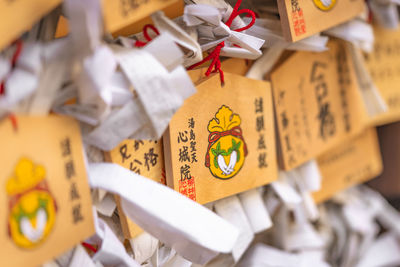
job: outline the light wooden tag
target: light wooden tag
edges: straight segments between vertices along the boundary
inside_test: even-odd
[[[271,89],[268,82],[253,80],[235,74],[225,73],[225,86],[221,87],[219,76],[215,74],[197,86],[198,93],[187,99],[171,120],[164,142],[166,165],[167,185],[194,200],[202,204],[217,200],[256,187],[269,183],[277,178],[277,168],[275,150],[275,141]]]
[[[314,199],[318,204],[328,199],[340,191],[341,191],[354,185],[362,183],[379,175],[382,171],[383,167],[376,130],[375,128],[370,128],[357,136],[342,143],[333,149],[328,151],[317,159],[322,177],[322,181],[321,190],[313,194]]]
[[[251,61],[244,59],[234,58],[230,58],[223,61],[222,61],[221,65],[221,69],[223,69],[225,73],[226,72],[243,76],[245,76],[245,75],[251,66]],[[206,79],[205,74],[206,71],[208,67],[208,66],[207,62],[205,64],[198,68],[188,71],[189,76],[191,77],[192,81],[195,85],[198,84]]]
[[[183,14],[184,4],[182,0],[168,0],[162,8],[156,9],[144,16],[140,13],[140,18],[131,15],[138,11],[132,11],[132,14],[125,17],[121,7],[124,2],[130,2],[122,0],[123,1],[106,0],[104,2],[103,11],[107,30],[111,32],[114,37],[123,36],[127,36],[141,32],[146,24],[152,24],[152,19],[151,21],[150,15],[155,11],[162,10],[168,18],[175,18],[180,16]],[[64,16],[60,16],[55,34],[55,38],[65,37],[69,32],[68,21]],[[109,6],[111,6],[109,9],[104,9]],[[132,1],[132,5],[136,5]]]
[[[116,163],[132,171],[159,183],[166,184],[165,178],[164,161],[163,148],[162,141],[136,140],[128,139],[130,140],[125,140],[114,149],[105,153],[107,160],[111,162]],[[122,209],[119,197],[115,195],[119,215],[123,231],[125,238],[130,239],[135,237],[143,232],[141,228],[129,219],[124,213]]]
[[[171,5],[175,5],[175,9],[179,10],[178,6],[183,7],[183,0],[139,0],[135,1],[129,0],[103,0],[104,17],[106,28],[108,32],[114,32],[119,31],[149,16],[156,11],[164,9]]]
[[[42,17],[53,9],[63,1],[59,0],[34,0],[36,1],[28,0],[5,0],[0,2],[0,15],[2,22],[0,25],[0,50],[2,50],[21,35],[24,32],[28,30]]]
[[[305,1],[299,0],[278,0],[278,6],[280,18],[284,36],[289,41],[294,42],[310,36],[317,33],[344,22],[362,13],[364,9],[364,1],[360,0],[309,0]]]
[[[1,138],[0,143],[1,150],[0,157],[2,164],[0,171],[0,187],[2,191],[0,195],[0,239],[1,243],[0,258],[0,266],[37,266],[53,258],[70,249],[94,233],[93,213],[83,154],[83,149],[79,127],[76,121],[70,118],[61,116],[33,117],[17,116],[18,129],[16,131],[9,120],[1,120],[0,125]]]
[[[384,29],[378,26],[374,26],[375,43],[373,52],[365,57],[366,63],[374,83],[380,92],[388,107],[388,111],[376,117],[374,121],[375,126],[389,123],[400,120],[400,29],[392,30]]]
[[[349,52],[344,44],[337,41],[328,43],[329,50],[323,53],[307,52],[298,52],[289,58],[271,74],[277,123],[279,132],[280,150],[280,158],[281,167],[286,170],[292,169],[321,154],[339,142],[361,131],[367,122],[368,118],[358,85]]]

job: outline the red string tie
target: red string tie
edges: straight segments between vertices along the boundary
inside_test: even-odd
[[[221,49],[225,46],[225,42],[222,41],[210,52],[208,56],[201,61],[192,65],[186,69],[191,70],[199,66],[208,61],[212,61],[211,62],[205,74],[207,77],[212,73],[219,72],[220,76],[221,84],[223,87],[224,83],[224,74],[221,68],[221,64],[220,57]],[[242,28],[234,29],[234,31],[239,32],[243,31],[248,29],[254,25],[256,19],[256,15],[252,10],[248,9],[243,9],[239,10],[239,6],[241,5],[242,0],[238,0],[235,5],[233,10],[230,16],[225,24],[230,28],[233,21],[236,17],[242,14],[247,14],[247,16],[251,16],[252,19],[250,23]]]
[[[80,243],[86,248],[95,253],[97,252],[97,249],[91,244],[84,242]]]
[[[143,29],[143,33],[144,37],[147,41],[145,42],[139,41],[141,40],[137,40],[134,45],[136,47],[143,47],[149,43],[152,39],[149,34],[149,30],[152,30],[157,36],[160,35],[160,34],[158,30],[155,26],[150,24],[146,24]]]
[[[244,155],[246,156],[248,153],[247,146],[245,142],[243,137],[241,127],[237,126],[229,130],[221,132],[211,132],[209,135],[208,140],[209,144],[208,147],[206,154],[206,158],[205,165],[206,167],[210,167],[210,156],[209,152],[211,147],[222,137],[229,135],[231,135],[237,137],[243,141]]]

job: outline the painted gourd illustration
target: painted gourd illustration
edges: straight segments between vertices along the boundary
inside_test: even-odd
[[[224,179],[228,179],[233,177],[239,172],[243,165],[248,152],[246,144],[242,134],[242,129],[240,128],[241,120],[239,115],[234,113],[229,107],[222,105],[213,119],[209,121],[208,130],[210,133],[208,139],[209,145],[206,154],[205,166],[209,168],[212,175],[217,178]]]
[[[323,11],[328,11],[332,9],[335,5],[336,4],[336,0],[313,0],[313,1],[317,8],[318,8]]]
[[[56,203],[49,189],[46,179],[46,169],[41,165],[37,165],[27,158],[21,158],[16,165],[13,175],[7,180],[6,189],[9,205],[8,228],[9,235],[16,245],[20,247],[30,249],[35,247],[46,239],[54,226],[56,214]]]

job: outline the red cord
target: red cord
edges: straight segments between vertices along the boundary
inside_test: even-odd
[[[97,249],[92,245],[88,243],[84,242],[80,243],[86,248],[95,253],[97,252]]]
[[[23,44],[21,40],[16,40],[18,41],[15,41],[16,48],[12,57],[11,62],[11,69],[13,70],[15,67],[22,50],[22,44]],[[15,131],[19,130],[18,129],[18,121],[16,115],[12,113],[11,112],[8,116],[8,117],[10,120]],[[5,93],[5,78],[0,84],[0,95],[4,95]]]
[[[22,49],[22,42],[21,40],[17,40],[15,43],[16,47],[16,49],[14,53],[11,61],[12,67],[13,68],[15,68],[16,63],[21,53]]]
[[[260,18],[259,14],[258,13],[253,11],[255,15],[256,18]],[[252,15],[248,14],[244,17],[252,17],[250,16]]]
[[[15,41],[16,48],[13,55],[11,59],[11,69],[13,70],[15,67],[18,59],[21,53],[22,49],[22,44],[23,44],[21,40],[16,40],[18,41]],[[0,84],[0,95],[3,95],[5,92],[5,78]]]
[[[224,41],[216,46],[209,54],[208,56],[203,59],[203,60],[188,67],[187,70],[191,70],[197,67],[210,60],[212,60],[205,74],[207,76],[215,72],[219,72],[220,76],[221,84],[223,87],[224,83],[224,76],[223,72],[221,68],[220,54],[221,50],[225,45]],[[247,13],[246,14],[252,17],[252,21],[247,25],[241,28],[237,29],[232,29],[235,31],[240,32],[248,29],[254,25],[256,19],[256,15],[252,10],[246,9],[239,10],[239,6],[241,5],[242,0],[238,0],[236,3],[234,8],[230,16],[225,24],[230,28],[232,23],[235,18],[241,14]]]
[[[371,24],[373,19],[373,14],[369,1],[365,1],[367,5],[368,10],[367,21],[367,22]]]
[[[144,37],[147,41],[148,42],[144,42],[137,40],[134,45],[136,47],[142,47],[148,44],[152,39],[148,33],[149,29],[153,31],[157,36],[160,34],[158,30],[155,26],[150,24],[146,24],[143,29],[143,33]]]
[[[14,131],[18,131],[18,121],[16,115],[14,113],[10,113],[8,116],[8,117],[10,120],[13,127]]]

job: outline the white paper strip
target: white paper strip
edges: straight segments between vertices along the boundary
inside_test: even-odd
[[[111,194],[107,194],[100,202],[96,204],[96,208],[98,212],[108,217],[111,217],[114,212],[116,205],[114,198]]]
[[[380,26],[385,28],[392,29],[397,29],[398,27],[399,21],[399,17],[397,5],[400,3],[393,3],[396,1],[388,1],[372,0],[368,2],[374,17],[374,20],[376,20]]]
[[[389,232],[384,234],[375,241],[372,245],[366,252],[360,260],[356,266],[357,267],[365,267],[388,266],[398,266],[400,262],[400,248],[398,240],[395,235]]]
[[[155,238],[149,234],[145,232],[141,233],[141,234],[134,238],[129,240],[130,243],[133,251],[135,260],[139,262],[139,264],[141,264],[146,261],[150,259],[153,254],[154,254],[158,247],[159,241]]]
[[[294,254],[284,251],[278,249],[264,244],[259,243],[250,248],[243,258],[237,265],[239,267],[257,267],[261,266],[270,267],[300,267],[300,257]]]
[[[63,54],[58,54],[58,59],[53,59],[54,56],[44,61],[43,72],[41,73],[37,89],[31,100],[30,99],[29,112],[31,114],[40,115],[44,115],[48,114],[57,95],[60,91],[62,84],[68,77],[69,72],[71,67],[71,63],[70,59],[65,58],[71,56],[70,52],[73,52],[68,48],[68,44],[70,44],[69,39],[63,39],[63,42],[60,41],[54,42],[53,46],[57,45],[64,48]],[[49,46],[44,46],[44,50]]]
[[[140,104],[138,98],[134,98],[121,108],[113,113],[94,130],[84,137],[84,141],[99,148],[103,150],[108,151],[112,149],[119,144],[122,140],[126,139],[134,133],[138,131],[148,123],[147,118],[143,115],[144,111]]]
[[[270,216],[266,207],[263,200],[262,195],[259,189],[257,188],[238,194],[241,204],[254,233],[259,233],[266,230],[272,226],[272,222]]]
[[[296,205],[300,204],[302,200],[300,194],[295,190],[293,186],[289,181],[289,177],[288,177],[286,172],[282,171],[279,171],[279,176],[278,180],[271,183],[271,186],[275,192],[289,209],[293,209]]]
[[[126,50],[118,54],[118,61],[123,71],[135,89],[139,97],[142,106],[151,124],[146,126],[151,132],[150,138],[158,140],[165,130],[168,125],[171,118],[176,111],[182,104],[184,100],[183,96],[179,94],[183,89],[178,90],[171,86],[171,78],[165,68],[150,54],[144,51],[138,50]],[[196,91],[191,82],[182,84],[188,93],[185,95],[190,95]],[[187,76],[186,72],[180,81],[186,81]]]
[[[262,80],[264,80],[266,74],[270,72],[275,64],[278,60],[284,51],[286,46],[282,44],[278,44],[274,46],[263,52],[265,53],[257,60],[254,63],[248,71],[246,75],[246,77],[253,79]]]
[[[301,180],[298,179],[297,181],[300,187],[300,190],[303,191],[312,192],[320,190],[321,186],[321,175],[316,160],[311,160],[296,168],[297,173],[301,176]]]
[[[352,58],[360,89],[368,114],[372,117],[380,114],[387,111],[387,106],[381,95],[379,91],[374,84],[367,69],[362,55],[360,50],[352,44],[348,43],[348,46],[351,52],[351,56]]]
[[[237,196],[232,196],[217,201],[214,203],[214,207],[217,214],[237,227],[240,231],[239,236],[233,248],[232,254],[235,261],[238,261],[250,244],[254,237],[254,234],[250,224],[245,213]]]
[[[168,32],[172,37],[173,41],[185,49],[182,50],[186,51],[184,59],[184,66],[187,67],[202,60],[202,52],[200,46],[197,41],[184,31],[184,30],[171,20],[166,17],[163,12],[159,11],[152,14],[151,17],[156,27],[159,31],[164,33]]]
[[[356,18],[356,19],[351,20],[329,29],[323,33],[342,39],[352,43],[352,44],[366,52],[371,52],[373,48],[374,38],[373,30],[372,25],[368,23]]]
[[[90,183],[92,187],[105,189],[110,192],[120,195],[123,209],[127,216],[147,232],[154,236],[174,249],[181,255],[187,259],[195,263],[204,264],[215,256],[220,252],[227,253],[231,252],[238,237],[238,229],[212,212],[175,191],[167,187],[132,172],[116,164],[106,163],[95,163],[89,165],[89,171]]]
[[[96,267],[95,263],[93,261],[82,246],[80,245],[79,245],[75,248],[72,259],[69,265],[69,267],[83,267],[81,266],[90,267]]]
[[[140,266],[137,262],[132,259],[127,253],[123,245],[106,223],[100,218],[95,218],[96,222],[96,233],[97,237],[101,240],[101,245],[97,252],[93,256],[93,261],[100,261],[103,265],[120,266],[129,266],[136,267]]]
[[[264,40],[248,34],[245,31],[241,32],[233,31],[238,27],[243,27],[235,24],[235,20],[232,24],[230,29],[221,19],[229,16],[228,10],[218,9],[215,6],[200,4],[195,5],[187,5],[185,6],[183,19],[188,26],[197,27],[199,35],[199,42],[203,51],[208,50],[218,45],[221,42],[226,40],[225,45],[221,50],[221,55],[224,56],[242,58],[255,59],[262,55],[260,49],[264,43]],[[241,20],[238,24],[244,23]],[[240,47],[234,47],[233,44],[234,44]]]

